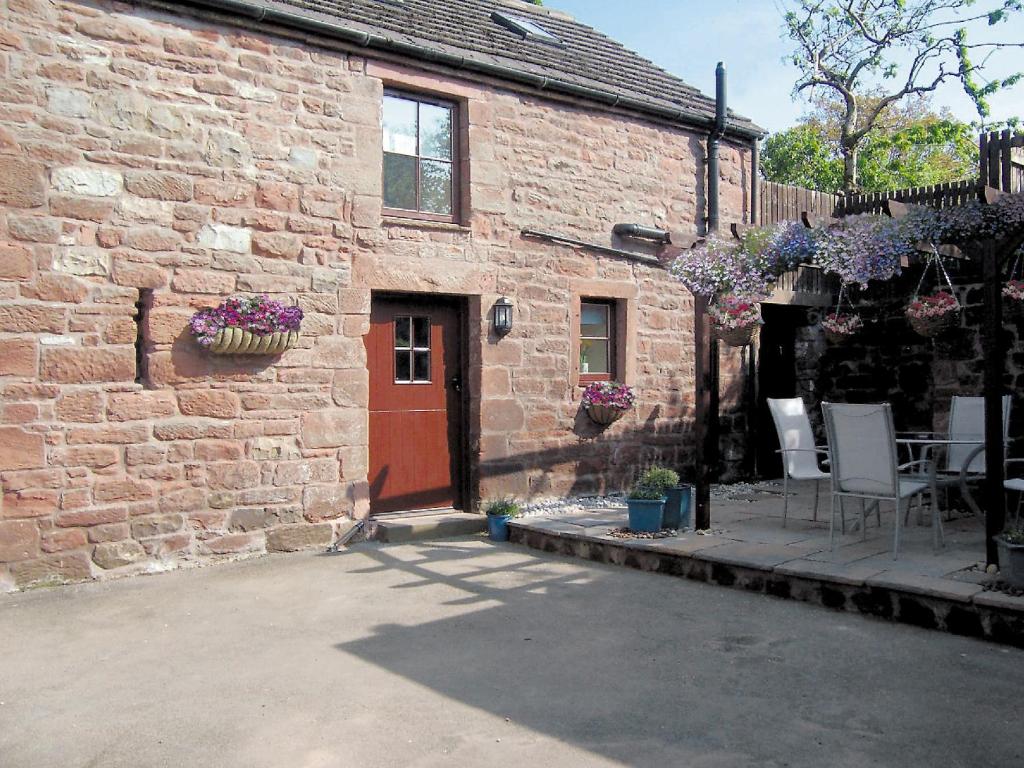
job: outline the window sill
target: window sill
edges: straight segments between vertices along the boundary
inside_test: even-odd
[[[466,233],[471,233],[471,227],[460,224],[449,222],[442,222],[413,218],[409,218],[391,215],[384,215],[382,218],[382,226],[389,227],[402,227],[412,229]]]

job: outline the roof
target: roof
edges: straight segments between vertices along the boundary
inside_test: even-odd
[[[238,14],[262,22],[309,29],[366,46],[486,74],[694,126],[707,127],[714,121],[715,100],[610,38],[566,14],[517,0],[186,0],[192,4]],[[759,137],[765,132],[746,118],[729,111],[727,134]],[[555,39],[516,28],[515,17],[539,27]]]

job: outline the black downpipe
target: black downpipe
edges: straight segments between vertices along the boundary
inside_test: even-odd
[[[726,73],[722,62],[718,62],[716,69],[716,113],[714,125],[709,135],[708,142],[708,160],[707,164],[708,180],[707,186],[708,192],[707,208],[708,212],[707,227],[708,232],[717,232],[720,226],[719,209],[719,149],[720,141],[725,132],[726,124]]]

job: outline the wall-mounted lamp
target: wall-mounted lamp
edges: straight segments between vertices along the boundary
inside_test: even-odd
[[[513,325],[513,304],[507,297],[501,297],[495,304],[493,308],[493,325],[495,333],[500,337],[504,337],[511,332]]]

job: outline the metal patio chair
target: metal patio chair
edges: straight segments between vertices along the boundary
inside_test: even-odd
[[[780,447],[777,453],[782,454],[784,479],[784,503],[783,524],[785,528],[788,512],[788,488],[789,480],[815,480],[815,501],[813,511],[813,520],[817,521],[821,481],[829,479],[830,474],[820,469],[817,456],[827,456],[828,450],[815,445],[814,437],[805,405],[801,398],[768,398],[767,402],[774,422]]]
[[[920,458],[931,460],[935,475],[934,481],[936,486],[948,492],[950,486],[957,485],[964,490],[965,501],[977,515],[980,511],[966,487],[968,482],[985,478],[985,446],[966,444],[931,445],[922,450]],[[985,436],[984,417],[984,398],[973,396],[952,396],[947,437],[952,441],[983,440]],[[1004,445],[1008,442],[1012,397],[1007,395],[1002,397],[1002,430]]]
[[[830,548],[834,549],[834,526],[837,503],[848,497],[861,499],[862,518],[861,523],[862,538],[866,536],[867,501],[880,505],[884,500],[893,502],[895,510],[893,557],[898,558],[904,506],[908,506],[912,498],[930,491],[935,548],[939,548],[943,539],[940,514],[936,503],[934,485],[920,476],[901,475],[901,471],[926,464],[920,460],[899,466],[892,412],[890,404],[840,404],[822,403],[829,448],[832,493],[829,534]]]

